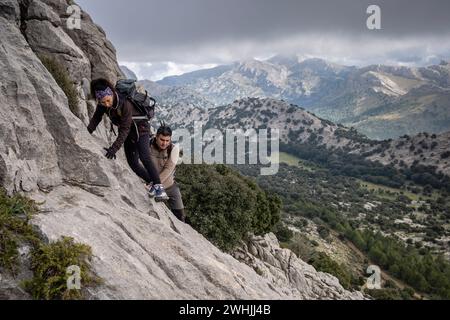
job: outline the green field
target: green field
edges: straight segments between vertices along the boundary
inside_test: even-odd
[[[406,196],[412,200],[417,200],[415,201],[431,199],[436,200],[438,197],[438,193],[435,191],[431,197],[423,194],[416,194],[407,190],[389,187],[365,181],[360,179],[356,179],[360,184],[361,187],[368,190],[377,192],[377,195],[383,198],[391,200],[396,200],[397,196],[402,194]]]
[[[278,158],[279,159],[279,163],[284,163],[291,166],[295,166],[311,172],[315,170],[313,166],[306,163],[304,161],[297,157],[287,153],[283,152],[278,152],[280,153],[273,153],[271,156],[271,161],[276,163],[276,159]]]
[[[359,183],[361,187],[366,189],[370,191],[374,191],[379,197],[390,200],[395,200],[401,194],[409,198],[409,199],[417,201],[421,200],[425,201],[429,199],[436,200],[439,196],[439,192],[434,191],[431,197],[421,193],[417,194],[410,191],[386,186],[365,181],[364,180],[355,178],[355,180]],[[277,153],[273,153],[271,157],[271,162],[276,162],[277,156],[280,163],[284,163],[288,165],[298,167],[302,169],[313,173],[316,169],[313,165],[295,156],[288,153],[282,152]]]

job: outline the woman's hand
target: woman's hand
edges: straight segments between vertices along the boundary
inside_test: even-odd
[[[115,153],[116,153],[113,149],[112,147],[108,148],[104,148],[104,149],[106,152],[106,158],[111,159],[116,159],[116,157]]]

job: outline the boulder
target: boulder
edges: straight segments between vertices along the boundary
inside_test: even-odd
[[[55,27],[51,22],[32,19],[27,21],[26,35],[30,46],[36,53],[48,56],[58,61],[61,65],[65,67],[74,83],[81,83],[83,78],[90,78],[91,72],[90,62],[83,52],[64,31],[61,27]]]
[[[34,20],[47,21],[51,23],[55,26],[60,26],[61,24],[61,20],[58,14],[48,5],[43,2],[39,1],[32,1],[29,7],[28,8],[27,15],[27,19],[30,20]]]

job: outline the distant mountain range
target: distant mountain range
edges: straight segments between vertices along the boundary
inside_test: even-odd
[[[148,80],[142,80],[137,83],[142,86],[155,97],[159,104],[168,105],[174,107],[180,107],[193,106],[205,109],[207,109],[215,106],[213,102],[204,97],[201,93],[198,93],[190,88],[183,86],[176,86],[164,85]]]
[[[414,136],[406,135],[394,140],[378,141],[369,139],[353,129],[342,126],[320,118],[300,107],[286,102],[268,98],[244,98],[225,106],[206,109],[190,105],[180,108],[175,108],[171,106],[161,106],[157,114],[158,120],[164,120],[174,128],[192,128],[194,120],[203,122],[205,129],[210,128],[225,129],[276,128],[280,130],[281,142],[291,145],[305,145],[323,146],[327,149],[332,150],[340,149],[348,153],[362,156],[368,160],[386,165],[391,165],[399,169],[404,168],[410,168],[418,163],[425,167],[432,167],[435,172],[450,176],[450,132],[439,134],[420,133]]]
[[[144,85],[158,93],[163,103],[184,105],[188,104],[205,108],[230,104],[236,100],[247,97],[272,98],[289,102],[300,106],[325,119],[351,127],[373,139],[396,138],[405,134],[413,135],[422,132],[438,133],[450,130],[450,65],[444,61],[437,65],[417,68],[374,65],[361,68],[338,65],[321,59],[300,60],[295,56],[276,56],[266,61],[250,60],[165,78],[156,82],[144,81]]]

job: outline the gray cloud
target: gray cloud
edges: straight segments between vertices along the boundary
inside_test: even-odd
[[[320,0],[301,1],[297,0],[146,0],[121,1],[117,0],[77,0],[78,4],[94,18],[105,30],[115,46],[120,60],[139,64],[144,70],[150,61],[155,71],[161,73],[162,68],[170,71],[167,65],[168,61],[181,65],[219,64],[252,57],[264,57],[279,53],[297,53],[307,56],[318,56],[336,61],[360,64],[392,62],[411,64],[426,64],[431,59],[448,58],[450,51],[450,0],[421,1],[417,0],[332,0],[328,1]],[[366,28],[366,9],[372,3],[381,7],[382,30],[371,31]]]

